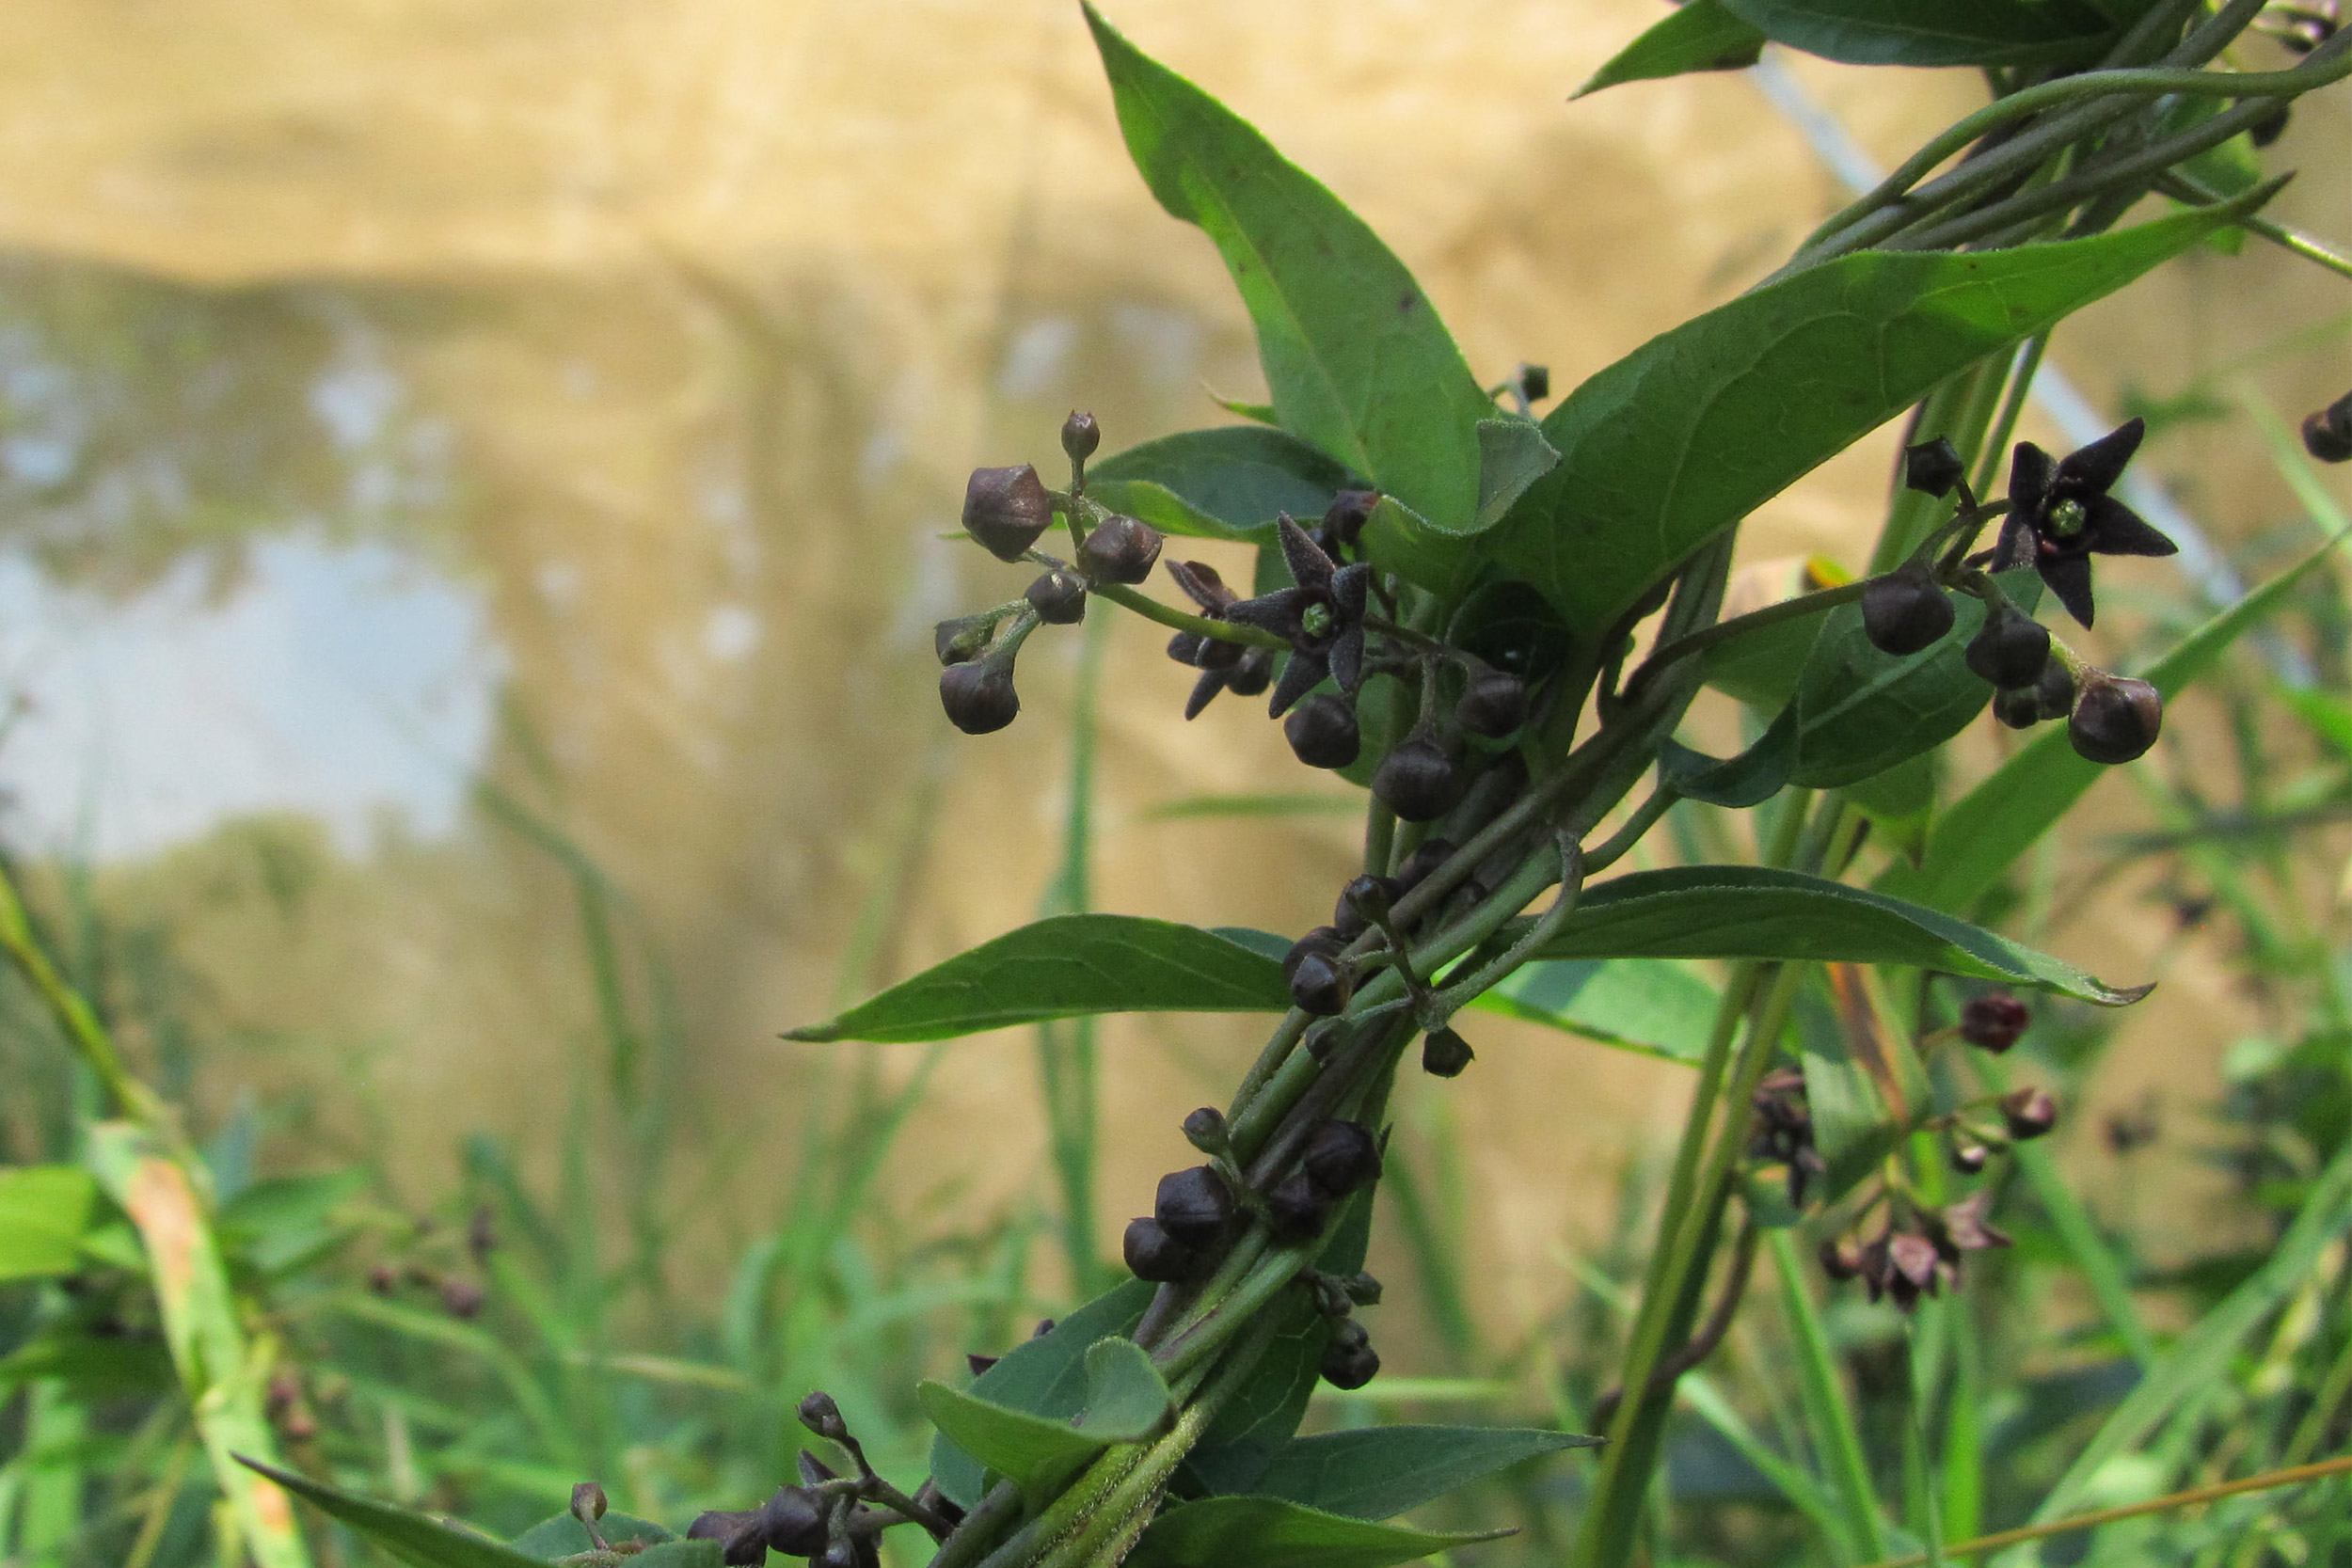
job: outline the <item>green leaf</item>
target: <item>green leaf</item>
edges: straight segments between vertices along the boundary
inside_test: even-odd
[[[941,1434],[988,1469],[1009,1478],[1029,1494],[1071,1473],[1104,1448],[1108,1440],[1080,1433],[1069,1423],[1002,1406],[927,1379],[917,1386],[917,1400]]]
[[[1173,1416],[1172,1394],[1146,1350],[1123,1336],[1098,1339],[1085,1354],[1086,1404],[1075,1419],[1076,1431],[1104,1442],[1136,1441],[1165,1432]]]
[[[1173,1507],[1150,1524],[1127,1561],[1135,1568],[1384,1568],[1457,1546],[1498,1538],[1511,1531],[1426,1532],[1325,1513],[1274,1497],[1212,1497]]]
[[[1629,874],[1587,888],[1565,929],[1540,951],[1539,958],[1716,958],[1896,964],[2043,989],[2109,1006],[2134,1002],[2150,989],[2116,990],[2054,958],[1933,910],[1840,883],[1789,871],[1737,865],[1700,865]]]
[[[1542,961],[1526,965],[1473,1003],[1474,1007],[1549,1025],[1610,1045],[1687,1064],[1700,1061],[1719,1000],[1716,989],[1692,970],[1675,962],[1624,959]]]
[[[1874,880],[1874,890],[1947,911],[1965,908],[1986,890],[2107,770],[2075,754],[2062,725],[2052,725],[1936,817],[1918,863],[1893,863]],[[2206,622],[2144,673],[2169,701],[2204,673],[2237,637],[2284,603],[2297,582],[2336,547],[2331,542]]]
[[[1290,1006],[1279,961],[1231,939],[1196,927],[1139,917],[1079,913],[1041,920],[987,942],[885,990],[828,1022],[789,1031],[787,1038],[818,1041],[850,1038],[883,1042],[938,1039],[1050,1019],[1124,1011],[1279,1011]]]
[[[336,1212],[366,1188],[368,1178],[363,1171],[346,1170],[316,1175],[268,1179],[248,1186],[222,1207],[218,1222],[223,1243],[245,1262],[276,1274],[314,1257],[345,1239],[348,1231],[335,1222]]]
[[[1534,1429],[1406,1425],[1376,1427],[1322,1433],[1292,1441],[1280,1449],[1255,1487],[1259,1493],[1359,1520],[1384,1520],[1537,1455],[1600,1444],[1601,1438]]]
[[[1480,451],[1479,495],[1473,528],[1481,531],[1496,524],[1527,488],[1559,463],[1559,455],[1532,419],[1514,417],[1482,420],[1476,427]]]
[[[1086,1397],[1085,1352],[1106,1336],[1131,1334],[1157,1290],[1148,1282],[1131,1279],[1064,1316],[1049,1333],[1029,1338],[1007,1353],[971,1386],[969,1392],[996,1405],[1051,1418],[1069,1419],[1083,1407]],[[975,1507],[984,1491],[982,1465],[943,1435],[932,1445],[931,1474],[943,1493],[961,1507]]]
[[[1300,519],[1320,519],[1336,493],[1355,482],[1347,469],[1292,436],[1257,426],[1233,425],[1183,433],[1150,441],[1088,467],[1088,494],[1104,504],[1177,534],[1263,542],[1279,513]]]
[[[1684,799],[1733,809],[1749,809],[1771,798],[1788,784],[1796,753],[1794,726],[1775,723],[1748,750],[1729,759],[1715,759],[1670,739],[1661,742],[1657,758],[1660,779]]]
[[[87,1171],[70,1165],[43,1165],[0,1169],[0,1281],[57,1276],[73,1274],[81,1264],[79,1243],[90,1227],[97,1197],[97,1183]]]
[[[580,1521],[567,1511],[545,1520],[510,1543],[512,1548],[544,1563],[595,1550]],[[620,1547],[630,1542],[648,1547],[678,1539],[675,1534],[659,1524],[610,1511],[597,1521],[597,1528],[609,1547]]]
[[[1417,282],[1386,245],[1326,187],[1280,155],[1254,128],[1194,85],[1137,51],[1089,6],[1087,13],[1110,82],[1127,148],[1156,198],[1172,216],[1199,225],[1218,246],[1252,319],[1272,401],[1284,428],[1396,496],[1440,527],[1456,531],[1472,527],[1478,494],[1477,422],[1494,411]]]
[[[306,1476],[240,1456],[240,1462],[315,1506],[411,1568],[535,1568],[540,1560],[484,1536],[423,1513],[370,1499],[320,1483]],[[720,1568],[721,1544],[715,1542],[694,1544],[710,1549],[697,1560],[706,1568]]]
[[[1971,254],[1859,252],[1812,266],[1667,331],[1580,385],[1542,423],[1563,464],[1533,486],[1483,545],[1549,597],[1572,628],[1588,633],[1609,625],[1701,545],[1968,365],[2053,324],[2244,215],[2250,198],[2093,238]]]
[[[60,1324],[37,1336],[0,1359],[0,1398],[27,1383],[54,1382],[69,1386],[76,1398],[97,1398],[131,1392],[159,1394],[175,1387],[175,1373],[167,1350],[158,1338],[85,1334]]]
[[[1689,72],[1741,69],[1757,63],[1765,39],[1762,33],[1731,12],[1722,0],[1688,0],[1651,26],[1600,68],[1571,97],[1577,99],[1624,82],[1667,78]]]
[[[1849,64],[1922,66],[2000,65],[2091,58],[2113,41],[2113,28],[2105,13],[2078,0],[1723,0],[1727,9],[1778,43]]]

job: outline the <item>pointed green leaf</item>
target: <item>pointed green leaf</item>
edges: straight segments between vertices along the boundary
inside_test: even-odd
[[[1756,63],[1766,37],[1732,12],[1721,0],[1687,0],[1647,29],[1605,64],[1571,96],[1581,98],[1609,87],[1638,80],[1662,79],[1690,72],[1742,69]]]
[[[1542,949],[1541,958],[1675,957],[1891,963],[2053,990],[2100,1005],[2122,1006],[2148,990],[2113,989],[2062,962],[1936,911],[1855,887],[1794,872],[1739,865],[1699,865],[1629,874],[1587,888],[1565,929]]]
[[[44,1165],[0,1169],[0,1281],[72,1275],[80,1265],[79,1241],[89,1228],[96,1205],[97,1184],[88,1172],[74,1166]]]
[[[1681,798],[1732,809],[1749,809],[1772,797],[1788,783],[1796,753],[1796,731],[1793,725],[1774,724],[1748,750],[1727,760],[1709,757],[1670,739],[1661,743],[1657,758],[1660,779]]]
[[[942,1434],[988,1469],[1009,1478],[1027,1491],[1072,1472],[1104,1448],[1107,1440],[1081,1433],[1067,1422],[1004,1407],[928,1379],[917,1386],[918,1402]]]
[[[1638,959],[1539,961],[1525,966],[1472,1004],[1477,1008],[1545,1024],[1606,1044],[1685,1064],[1701,1060],[1719,1000],[1715,988],[1690,968],[1675,962]]]
[[[1542,1430],[1454,1426],[1383,1426],[1315,1434],[1284,1445],[1255,1486],[1256,1492],[1364,1521],[1388,1519],[1504,1468],[1542,1454],[1600,1444],[1601,1438]]]
[[[1086,1403],[1074,1421],[1077,1432],[1104,1442],[1135,1442],[1165,1432],[1173,1416],[1172,1395],[1144,1348],[1126,1338],[1105,1338],[1089,1346],[1085,1354]]]
[[[1050,1019],[1124,1011],[1263,1011],[1288,1008],[1288,996],[1278,960],[1226,937],[1196,927],[1146,918],[1102,914],[1055,916],[1025,926],[937,965],[821,1024],[792,1030],[787,1038],[818,1041],[850,1038],[880,1042],[938,1039]]]
[[[1849,64],[1916,66],[2001,65],[2093,58],[2115,40],[2109,18],[2083,0],[1723,0],[1728,10],[1778,43]]]
[[[1088,494],[1105,505],[1141,518],[1170,533],[1263,542],[1279,514],[1304,520],[1320,519],[1336,493],[1355,482],[1346,468],[1292,436],[1257,426],[1236,425],[1183,433],[1150,441],[1088,467]]]
[[[1385,1568],[1461,1545],[1495,1539],[1512,1531],[1427,1532],[1329,1513],[1272,1497],[1212,1497],[1177,1506],[1154,1519],[1127,1560],[1135,1568]]]
[[[544,1563],[595,1550],[584,1527],[576,1516],[567,1512],[548,1517],[509,1544],[514,1549]],[[640,1548],[677,1540],[674,1532],[656,1523],[610,1511],[597,1521],[597,1529],[609,1547],[627,1550],[626,1544],[635,1543]]]
[[[2075,754],[2062,725],[2052,725],[1935,818],[1919,862],[1893,863],[1874,880],[1875,890],[1941,910],[1963,910],[1984,892],[2107,770]],[[2207,670],[2238,636],[2283,604],[2300,578],[2338,547],[2332,542],[2204,623],[2144,673],[2169,701]]]
[[[1549,595],[1573,628],[1590,631],[1611,623],[1704,543],[1957,372],[2115,290],[2247,213],[2259,192],[2240,200],[2092,238],[1970,254],[1858,252],[1803,270],[1669,330],[1579,386],[1542,423],[1562,465],[1534,484],[1481,545]]]
[[[421,1513],[357,1496],[322,1483],[301,1474],[239,1456],[241,1462],[356,1531],[410,1568],[537,1568],[540,1560],[470,1530]],[[720,1544],[695,1544],[708,1546],[707,1568],[719,1568]]]
[[[1088,1349],[1104,1337],[1130,1335],[1155,1293],[1156,1286],[1132,1278],[1063,1317],[1051,1331],[1014,1346],[973,1383],[969,1392],[998,1405],[1050,1418],[1069,1419],[1083,1407],[1086,1396],[1084,1355]],[[984,1491],[982,1465],[943,1435],[931,1446],[932,1477],[943,1493],[961,1507],[975,1507]]]
[[[1479,465],[1475,425],[1493,409],[1419,285],[1389,248],[1326,187],[1284,158],[1251,126],[1200,89],[1135,48],[1089,7],[1087,13],[1112,87],[1120,123],[1134,161],[1166,211],[1204,230],[1222,254],[1255,325],[1267,383],[1283,427],[1399,498],[1444,529],[1468,529],[1476,509]]]

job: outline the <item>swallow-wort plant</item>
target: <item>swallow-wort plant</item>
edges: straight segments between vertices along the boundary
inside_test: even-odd
[[[2292,580],[2274,579],[2137,676],[2099,669],[2072,641],[2096,618],[2102,557],[2172,555],[2176,545],[2126,499],[2138,419],[2067,453],[2014,437],[2048,336],[2069,316],[2190,249],[2250,232],[2344,273],[2343,259],[2268,218],[2261,153],[2296,98],[2352,71],[2352,42],[2323,8],[2202,0],[1687,0],[1614,58],[1584,89],[1752,63],[1767,42],[1859,64],[1978,68],[1991,97],[1819,229],[1771,276],[1555,396],[1539,366],[1482,381],[1406,266],[1342,202],[1233,113],[1087,12],[1135,164],[1162,205],[1216,244],[1254,325],[1270,399],[1226,422],[1105,454],[1092,416],[1073,413],[1047,472],[1024,460],[972,472],[961,518],[970,541],[1009,567],[1006,599],[937,627],[945,716],[973,736],[1018,722],[1017,661],[1029,640],[1098,614],[1138,614],[1168,628],[1171,706],[1264,705],[1298,761],[1364,789],[1363,863],[1317,928],[1274,936],[1100,913],[1043,918],[914,976],[796,1038],[904,1042],[1116,1011],[1253,1011],[1275,1022],[1231,1101],[1181,1117],[1200,1162],[1166,1177],[1121,1239],[1128,1279],[919,1402],[939,1430],[928,1477],[881,1476],[826,1394],[799,1406],[816,1449],[772,1492],[669,1531],[608,1516],[592,1484],[550,1525],[506,1547],[276,1471],[282,1481],[414,1563],[761,1563],[771,1552],[850,1568],[928,1536],[936,1568],[1389,1564],[1482,1540],[1393,1521],[1479,1477],[1538,1458],[1584,1472],[1572,1562],[1600,1568],[1636,1559],[1676,1386],[1724,1338],[1761,1248],[1786,1266],[1800,1235],[1827,1276],[1907,1309],[1962,1287],[1969,1255],[2003,1245],[1992,1176],[2060,1117],[2050,1091],[1999,1070],[2038,991],[2118,1006],[2138,996],[1965,920],[1979,895],[2099,774],[2157,744],[2167,703]],[[1405,1426],[1297,1435],[1317,1381],[1354,1390],[1378,1378],[1377,1281],[1363,1269],[1395,1075],[1472,1070],[1475,1008],[1608,965],[1699,958],[1724,965],[1710,1030],[1682,1044],[1695,1076],[1615,1383],[1588,1410],[1590,1432]],[[1908,426],[1870,573],[1726,617],[1727,571],[1741,520],[1823,461],[1895,420]],[[1628,853],[1681,801],[1752,816],[1752,860],[1626,871]],[[1938,803],[1936,753],[1986,714],[2032,736],[1970,795]],[[1750,743],[1717,758],[1677,738],[1704,687],[1744,705]],[[1884,1556],[1866,1468],[1847,1465],[1864,1522],[1822,1521],[1823,1561]],[[1825,1049],[1790,1022],[1820,999],[1870,1048]],[[2305,426],[2312,455],[2341,461],[2352,420],[2338,404]],[[1255,549],[1247,584],[1190,555],[1200,538]]]

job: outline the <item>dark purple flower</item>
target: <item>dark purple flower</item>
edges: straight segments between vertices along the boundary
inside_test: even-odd
[[[1327,677],[1352,697],[1362,682],[1364,652],[1364,619],[1372,568],[1362,562],[1342,567],[1285,514],[1277,518],[1278,535],[1295,585],[1226,607],[1222,618],[1279,634],[1290,642],[1293,652],[1273,691],[1269,712],[1277,718]]]
[[[2108,493],[2144,437],[2144,421],[2136,417],[2101,438],[2059,460],[2030,442],[2020,442],[2014,450],[2009,490],[2010,507],[1992,562],[1996,571],[2034,565],[2045,584],[2080,624],[2090,626],[2094,612],[2090,555],[2097,554],[2167,556],[2177,552],[2177,545]]]
[[[1272,679],[1273,650],[1181,632],[1168,643],[1169,656],[1202,671],[1186,704],[1184,718],[1195,718],[1224,689],[1248,697],[1264,690]],[[1201,562],[1169,562],[1165,569],[1209,620],[1222,619],[1238,599],[1213,567]]]

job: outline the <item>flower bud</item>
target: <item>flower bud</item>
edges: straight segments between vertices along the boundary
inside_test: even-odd
[[[1999,689],[2031,687],[2050,658],[2050,635],[2045,626],[2005,602],[1995,606],[1964,649],[1964,659],[1970,671]]]
[[[2006,993],[1994,993],[1973,997],[1963,1006],[1959,1029],[1961,1037],[1969,1043],[1995,1053],[2005,1053],[2014,1045],[2030,1022],[2030,1011],[2025,1004]]]
[[[791,1556],[808,1558],[822,1548],[827,1535],[825,1504],[818,1495],[803,1487],[781,1486],[761,1508],[758,1515],[771,1549]]]
[[[1123,1235],[1122,1249],[1126,1266],[1138,1278],[1156,1283],[1174,1283],[1190,1275],[1197,1260],[1191,1250],[1168,1234],[1164,1227],[1151,1217],[1134,1219]]]
[[[2023,1141],[2042,1136],[2053,1128],[2058,1116],[2054,1100],[2047,1091],[2037,1087],[2024,1087],[2002,1097],[1998,1104],[2008,1131],[2012,1139]]]
[[[1336,1323],[1319,1362],[1318,1370],[1323,1379],[1341,1390],[1353,1390],[1364,1386],[1378,1373],[1380,1359],[1369,1343],[1369,1336],[1352,1317]]]
[[[2160,731],[2163,707],[2161,694],[2146,681],[2089,671],[2078,693],[2068,727],[2069,738],[2078,754],[2097,764],[2117,765],[2140,757],[2155,743]]]
[[[1154,1216],[1162,1228],[1178,1243],[1190,1246],[1214,1243],[1236,1211],[1235,1199],[1224,1178],[1213,1167],[1205,1164],[1176,1171],[1162,1178],[1155,1193]]]
[[[1018,562],[1053,522],[1053,504],[1050,497],[1032,466],[1025,464],[1011,467],[975,468],[969,477],[961,519],[966,531],[991,553],[1006,562]]]
[[[1289,982],[1303,960],[1311,955],[1335,960],[1344,948],[1348,940],[1340,930],[1328,926],[1314,928],[1300,938],[1285,955],[1282,964],[1285,984]]]
[[[1335,1199],[1346,1196],[1378,1179],[1382,1166],[1376,1140],[1362,1123],[1342,1120],[1324,1121],[1310,1136],[1301,1156],[1303,1169],[1317,1190]]]
[[[2040,719],[2048,720],[2067,717],[2073,710],[2075,694],[2074,677],[2063,659],[2053,657],[2044,665],[2034,685]]]
[[[866,1552],[862,1551],[859,1543],[849,1535],[838,1535],[830,1539],[821,1550],[812,1560],[813,1568],[866,1568]]]
[[[1089,533],[1077,552],[1077,566],[1091,580],[1119,584],[1138,584],[1146,580],[1158,559],[1164,543],[1161,533],[1141,520],[1121,515],[1112,515]]]
[[[1320,1233],[1328,1218],[1332,1200],[1320,1191],[1302,1170],[1283,1179],[1265,1196],[1270,1229],[1278,1243],[1293,1243],[1311,1239]]]
[[[1091,413],[1073,410],[1067,418],[1060,433],[1060,440],[1063,451],[1073,463],[1082,465],[1099,447],[1101,436],[1098,424]]]
[[[1972,1138],[1954,1138],[1947,1148],[1947,1161],[1954,1172],[1964,1175],[1979,1174],[1985,1167],[1989,1159],[1989,1152],[1984,1145]]]
[[[1423,735],[1407,738],[1390,752],[1375,770],[1371,786],[1374,794],[1404,821],[1429,821],[1444,814],[1458,800],[1462,786],[1458,768],[1435,739]]]
[[[593,1481],[583,1481],[575,1484],[572,1490],[569,1511],[574,1517],[585,1523],[601,1519],[608,1511],[608,1499],[601,1486]]]
[[[723,1543],[723,1562],[730,1568],[742,1568],[764,1561],[770,1545],[757,1511],[709,1511],[698,1515],[686,1531],[687,1540],[715,1540]]]
[[[950,665],[964,662],[979,657],[988,645],[998,618],[994,613],[983,613],[940,621],[934,627],[934,646],[940,664]]]
[[[1871,645],[1893,657],[1913,655],[1933,644],[1951,629],[1956,612],[1949,597],[1924,564],[1914,562],[1866,582],[1861,601],[1864,628]]]
[[[1289,981],[1289,990],[1295,1005],[1311,1016],[1332,1017],[1343,1011],[1352,998],[1354,984],[1352,968],[1343,959],[1311,952],[1293,969]]]
[[[2266,148],[2276,143],[2283,135],[2290,121],[2290,110],[2287,102],[2274,100],[2270,110],[2248,128],[2247,134],[2251,144],[2258,149]]]
[[[1550,386],[1548,366],[1536,364],[1523,363],[1518,367],[1518,379],[1521,393],[1531,403],[1545,401],[1549,398]]]
[[[1214,1106],[1202,1106],[1188,1114],[1182,1124],[1182,1130],[1188,1143],[1204,1153],[1216,1155],[1224,1153],[1229,1147],[1229,1135],[1225,1116]]]
[[[1042,574],[1029,585],[1025,595],[1042,622],[1052,625],[1067,625],[1080,623],[1086,615],[1088,593],[1084,578],[1072,571],[1057,568]]]
[[[849,1433],[836,1402],[829,1393],[818,1389],[805,1396],[798,1407],[798,1416],[803,1426],[817,1434],[837,1442],[847,1440]]]
[[[1352,489],[1338,492],[1327,510],[1322,524],[1320,542],[1327,553],[1336,553],[1335,546],[1350,546],[1355,544],[1378,499],[1377,491]]]
[[[2332,464],[2352,461],[2352,392],[2305,418],[2301,427],[2302,438],[2307,451],[2314,459]]]
[[[977,736],[998,731],[1011,723],[1020,710],[1010,661],[981,660],[949,665],[943,672],[938,685],[943,706],[951,722],[963,733]]]
[[[2030,728],[2042,719],[2041,700],[2035,688],[2030,686],[1996,690],[1991,708],[1997,721],[2009,728],[2019,730]]]
[[[1326,693],[1311,696],[1294,707],[1284,720],[1284,735],[1298,760],[1311,767],[1335,769],[1351,766],[1360,752],[1360,730],[1351,703],[1335,694]]]
[[[1358,919],[1367,924],[1377,924],[1388,917],[1396,890],[1395,884],[1388,878],[1365,874],[1351,879],[1343,890],[1339,901],[1342,909],[1352,911]]]
[[[1841,1281],[1851,1280],[1861,1274],[1864,1264],[1863,1248],[1858,1241],[1851,1236],[1823,1239],[1819,1250],[1819,1259],[1823,1272],[1831,1280]]]
[[[1518,730],[1525,721],[1528,697],[1524,684],[1516,676],[1503,672],[1488,670],[1471,676],[1455,708],[1454,717],[1463,729],[1488,738],[1503,738]]]
[[[1948,438],[1939,436],[1932,440],[1907,447],[1904,455],[1904,483],[1907,488],[1940,498],[1948,495],[1963,475],[1964,467],[1957,450]]]
[[[1409,854],[1398,867],[1394,879],[1400,892],[1408,892],[1418,885],[1453,857],[1458,847],[1445,838],[1433,837],[1425,840]]]
[[[1225,688],[1238,696],[1248,697],[1263,693],[1272,683],[1274,650],[1263,647],[1248,647],[1226,675]]]
[[[1444,1079],[1456,1078],[1473,1059],[1474,1053],[1464,1037],[1448,1026],[1430,1032],[1424,1037],[1421,1065],[1426,1073]]]
[[[443,1282],[439,1292],[442,1308],[449,1316],[463,1321],[470,1321],[479,1316],[486,1302],[486,1293],[481,1286],[466,1280],[450,1279]]]

